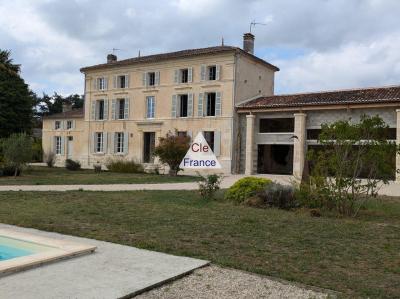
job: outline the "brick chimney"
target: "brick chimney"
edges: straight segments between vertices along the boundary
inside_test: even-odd
[[[72,104],[68,102],[64,102],[63,104],[62,102],[62,112],[67,112],[72,110]]]
[[[254,44],[255,36],[251,33],[245,33],[243,36],[243,50],[249,53],[254,55]]]
[[[113,54],[108,54],[107,57],[107,63],[112,63],[117,61],[117,56]]]

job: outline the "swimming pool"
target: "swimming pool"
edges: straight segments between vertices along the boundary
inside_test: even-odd
[[[2,261],[33,254],[50,250],[55,249],[54,247],[46,246],[30,242],[20,240],[4,236],[0,236],[0,261]]]
[[[57,239],[47,238],[34,234],[23,233],[12,229],[0,229],[0,276],[5,275],[19,271],[24,270],[47,263],[59,260],[94,252],[96,247],[91,245],[83,244]]]

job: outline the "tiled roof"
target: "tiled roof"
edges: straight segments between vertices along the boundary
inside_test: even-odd
[[[331,91],[308,93],[269,96],[265,97],[260,97],[242,104],[238,105],[238,109],[251,109],[295,107],[321,105],[359,104],[376,103],[391,103],[396,102],[400,104],[400,86],[392,86],[390,87],[382,87]]]
[[[152,55],[144,56],[137,57],[123,60],[91,66],[81,68],[80,71],[84,72],[97,69],[128,65],[139,63],[156,62],[173,59],[196,56],[203,55],[216,54],[228,52],[234,52],[242,54],[250,58],[271,68],[275,71],[279,71],[279,68],[253,55],[248,53],[237,47],[227,46],[218,46],[214,47],[211,47],[185,50],[173,52]]]
[[[43,117],[46,119],[56,119],[75,118],[83,118],[84,116],[84,109],[82,108],[78,108],[80,109],[73,109],[69,111],[58,113]]]

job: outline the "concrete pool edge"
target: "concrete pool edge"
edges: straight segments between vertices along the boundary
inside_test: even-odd
[[[0,277],[36,267],[45,264],[54,262],[65,259],[83,255],[94,252],[96,250],[96,246],[49,238],[40,236],[17,231],[10,228],[0,228],[0,236],[31,243],[51,247],[50,250],[33,254],[2,261],[0,263]]]

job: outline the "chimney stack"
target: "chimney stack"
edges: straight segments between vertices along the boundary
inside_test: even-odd
[[[251,33],[245,33],[243,36],[243,50],[249,53],[254,55],[254,44],[255,36]]]
[[[62,102],[62,112],[67,112],[72,110],[72,104],[68,102],[64,102],[63,104]]]
[[[117,61],[117,56],[113,54],[108,54],[107,57],[107,63],[112,63]]]

